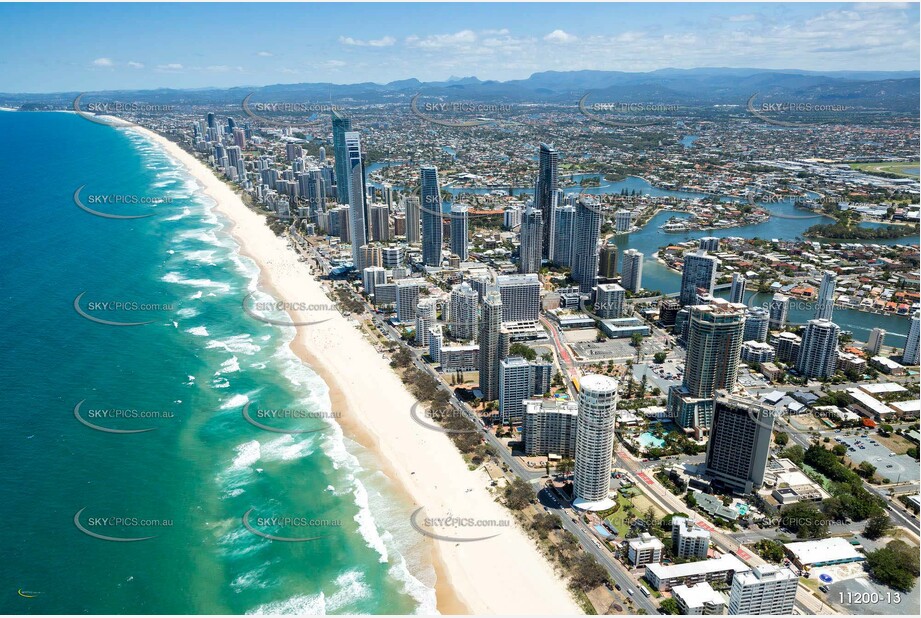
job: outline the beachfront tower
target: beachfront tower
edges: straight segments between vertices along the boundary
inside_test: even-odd
[[[828,320],[813,319],[809,321],[802,335],[802,341],[796,361],[796,370],[806,377],[819,379],[831,377],[836,371],[838,353],[837,349],[840,332],[840,326]]]
[[[774,409],[721,391],[715,399],[713,422],[708,445],[706,460],[706,475],[712,478],[715,485],[739,493],[748,494],[762,486],[769,452],[775,415]]]
[[[919,364],[919,338],[921,338],[921,328],[919,328],[919,321],[921,321],[921,311],[915,311],[911,318],[910,328],[907,336],[902,359],[904,365],[914,366]]]
[[[498,289],[493,288],[488,290],[484,298],[482,312],[479,341],[479,386],[484,401],[490,401],[498,399],[499,391],[499,362],[503,356],[502,351],[502,297]]]
[[[344,135],[348,169],[348,177],[349,225],[353,264],[359,272],[367,265],[361,263],[360,257],[361,253],[360,248],[368,243],[368,220],[365,203],[364,176],[360,136],[359,132],[346,132]]]
[[[573,493],[575,508],[587,510],[606,510],[615,504],[609,497],[617,396],[617,381],[610,377],[590,373],[581,378],[578,399],[578,409]]]

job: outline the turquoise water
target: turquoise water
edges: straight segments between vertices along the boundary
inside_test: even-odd
[[[330,417],[326,385],[287,348],[294,331],[251,319],[241,309],[241,299],[256,288],[256,267],[238,254],[238,247],[182,168],[137,134],[94,124],[72,115],[56,113],[0,113],[0,166],[8,179],[0,198],[4,223],[0,230],[4,342],[0,347],[5,429],[0,458],[6,476],[0,496],[4,521],[0,542],[3,613],[229,613],[260,612],[339,613],[404,613],[434,609],[433,576],[419,538],[407,524],[411,506],[393,498],[396,490],[380,472],[376,457],[346,438]],[[110,221],[76,208],[71,194],[82,184],[85,194],[133,194],[173,198],[153,208],[154,218]],[[240,407],[249,400],[267,408],[308,410],[326,418],[302,419],[278,426],[324,429],[303,435],[267,433],[243,421]],[[140,327],[115,327],[91,322],[74,312],[73,301],[83,291],[83,310],[98,300],[170,305],[148,312],[95,312],[109,320],[153,320]],[[74,407],[81,400],[84,417],[95,407],[171,412],[173,417],[104,419],[94,423],[119,429],[152,428],[156,431],[128,435],[94,431],[74,419]],[[321,536],[316,542],[290,543],[267,540],[244,529],[241,516],[251,508],[256,517],[299,517],[325,521],[310,527],[253,522],[263,532],[290,537]],[[140,542],[111,542],[78,531],[73,518],[81,510],[80,525],[98,534],[123,538],[156,537]],[[98,525],[104,516],[158,520],[161,525]],[[150,213],[149,206],[107,207],[108,211]],[[28,599],[16,594],[19,589],[39,594]]]
[[[638,443],[644,448],[662,448],[665,444],[665,440],[662,438],[658,438],[650,432],[644,432],[638,436]]]

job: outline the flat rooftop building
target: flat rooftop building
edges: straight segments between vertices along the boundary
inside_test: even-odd
[[[801,568],[823,566],[864,561],[865,557],[861,554],[845,539],[838,537],[833,537],[826,539],[811,541],[788,543],[784,544],[785,549],[795,564]]]

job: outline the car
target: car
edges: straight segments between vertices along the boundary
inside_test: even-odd
[[[842,430],[840,429],[838,429],[834,432],[837,433],[841,433]]]
[[[621,586],[619,584],[615,583],[614,585],[615,589],[619,591],[621,590]]]
[[[889,464],[885,466],[887,467],[885,468],[891,468],[895,467],[891,464]]]
[[[629,596],[632,596],[634,593],[635,592],[631,589],[628,589],[627,592]]]
[[[827,594],[829,592],[829,588],[827,586],[823,585],[819,587],[819,589],[820,591]]]

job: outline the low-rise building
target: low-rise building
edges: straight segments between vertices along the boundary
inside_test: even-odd
[[[628,558],[631,564],[638,566],[653,564],[661,562],[664,545],[658,538],[647,533],[643,533],[638,537],[628,540]]]
[[[832,537],[827,539],[788,543],[784,544],[785,551],[793,563],[802,569],[839,564],[864,561],[865,557],[861,554],[846,540],[840,537]]]
[[[667,591],[678,585],[690,585],[704,582],[713,583],[728,584],[735,573],[750,571],[749,567],[734,555],[727,554],[720,557],[701,561],[670,565],[654,564],[647,565],[644,576],[653,588],[659,591]]]
[[[678,605],[681,615],[722,615],[727,607],[726,599],[712,588],[709,583],[703,582],[692,586],[679,585],[672,588],[672,595]]]

